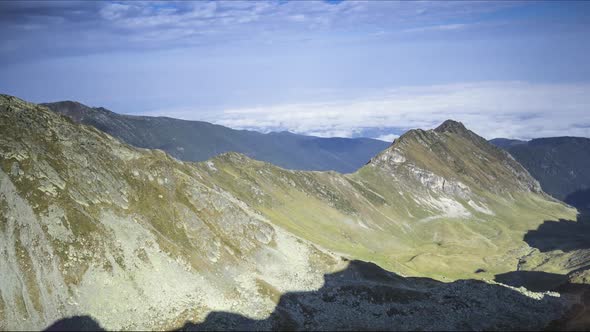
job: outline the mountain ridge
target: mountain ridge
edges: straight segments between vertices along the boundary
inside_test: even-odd
[[[162,149],[179,159],[189,161],[204,161],[220,153],[232,151],[243,153],[253,158],[270,162],[286,168],[308,170],[334,170],[342,172],[352,172],[359,168],[376,153],[387,146],[387,142],[366,138],[323,138],[282,132],[265,134],[248,130],[237,130],[202,121],[192,121],[176,119],[168,117],[155,117],[118,114],[103,108],[92,108],[77,102],[66,101],[41,104],[56,112],[71,117],[74,121],[91,125],[136,147]]]
[[[520,186],[527,187],[533,191],[540,193],[541,189],[537,181],[530,175],[528,171],[519,164],[506,152],[491,145],[482,137],[467,129],[462,123],[452,120],[446,120],[439,126],[431,130],[413,129],[408,131],[398,138],[384,151],[372,158],[370,162],[379,164],[379,160],[387,160],[391,164],[403,163],[406,159],[399,156],[404,153],[412,153],[414,160],[418,161],[420,167],[430,169],[438,169],[441,176],[452,177],[459,175],[471,176],[476,182],[485,181],[488,188],[493,188],[497,180],[509,177],[514,174],[518,175],[518,179],[523,181]],[[499,167],[493,169],[501,170],[501,166],[510,167],[510,171],[496,174],[488,169],[484,172],[474,168],[478,162],[473,156],[473,151],[478,149],[484,151],[495,159]],[[455,146],[454,150],[447,148],[448,140],[453,140],[453,135],[458,135],[463,137],[473,145],[471,146],[461,146],[466,141],[454,140]],[[503,188],[512,185],[511,183],[502,183]],[[489,163],[489,159],[484,160]]]

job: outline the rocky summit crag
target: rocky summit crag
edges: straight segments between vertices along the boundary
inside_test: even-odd
[[[577,211],[547,196],[524,168],[508,155],[456,122],[446,122],[434,131],[410,130],[355,173],[290,171],[231,152],[201,163],[182,162],[161,151],[132,147],[100,131],[15,97],[0,95],[0,330],[61,329],[77,322],[89,328],[136,329],[398,329],[540,329],[546,327],[584,328],[586,312],[579,299],[586,291],[590,256],[583,225],[575,221]],[[533,292],[523,287],[531,284],[529,276],[539,274],[546,276]]]

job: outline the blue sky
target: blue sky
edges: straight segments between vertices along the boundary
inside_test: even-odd
[[[75,100],[93,106],[103,106],[119,113],[161,115],[214,122],[237,128],[245,128],[263,131],[284,130],[323,136],[378,137],[389,140],[410,127],[430,128],[447,118],[455,118],[489,139],[500,136],[519,138],[565,135],[590,136],[590,41],[590,2],[542,1],[500,2],[386,1],[354,2],[349,1],[181,2],[1,1],[0,6],[0,91],[36,102]]]

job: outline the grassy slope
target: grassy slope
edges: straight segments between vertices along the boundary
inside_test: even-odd
[[[12,97],[0,95],[0,235],[0,248],[8,255],[0,257],[4,281],[0,295],[0,308],[13,302],[18,304],[0,313],[0,327],[37,329],[48,323],[44,320],[70,315],[80,310],[91,312],[113,329],[122,329],[127,323],[136,328],[157,326],[150,318],[166,319],[179,314],[174,310],[187,304],[185,298],[200,294],[199,303],[191,304],[190,319],[197,320],[213,309],[229,310],[233,304],[236,311],[261,314],[274,308],[270,298],[253,284],[256,277],[280,290],[299,289],[320,281],[323,272],[330,271],[337,260],[305,242],[298,242],[290,235],[278,231],[213,184],[202,181],[198,169],[191,164],[181,162],[160,151],[133,148],[91,127],[78,125],[48,110]],[[90,295],[92,300],[74,298],[81,306],[64,305],[60,299],[69,290],[76,296]],[[154,284],[169,290],[160,294],[154,291]],[[56,294],[39,297],[39,288]],[[153,302],[161,303],[151,308],[141,304]],[[19,213],[30,208],[31,215]],[[289,268],[273,269],[274,265]],[[121,310],[113,316],[111,310]]]
[[[404,175],[401,180],[379,167],[366,166],[354,174],[342,175],[336,173],[298,172],[284,170],[269,164],[251,160],[238,154],[225,154],[208,163],[202,163],[197,166],[210,176],[210,181],[217,183],[245,201],[277,224],[300,236],[333,250],[361,259],[373,261],[389,269],[409,275],[424,275],[441,279],[472,278],[492,278],[495,274],[516,269],[519,258],[531,250],[522,240],[525,233],[536,228],[546,220],[573,219],[576,212],[540,193],[522,190],[523,186],[510,183],[523,175],[515,175],[505,166],[504,153],[484,143],[448,133],[439,148],[446,152],[430,151],[433,145],[423,146],[413,139],[407,140],[401,144],[414,164],[449,178],[458,178],[469,185],[479,203],[484,203],[495,215],[481,213],[470,206],[466,199],[456,199],[472,215],[466,218],[441,215],[418,201],[423,197],[442,198],[446,195],[422,189],[419,183],[406,180],[409,175]],[[462,173],[440,159],[445,153],[451,156],[460,156]],[[488,159],[485,163],[477,162],[482,157]],[[480,268],[487,272],[475,274]],[[404,169],[399,169],[397,175],[403,174]]]
[[[204,184],[210,188],[221,187],[257,210],[274,223],[305,239],[355,258],[373,261],[387,268],[409,275],[425,275],[442,279],[471,278],[478,269],[487,270],[474,277],[487,277],[516,268],[518,259],[529,252],[523,240],[524,233],[537,227],[546,220],[573,219],[576,212],[539,194],[524,191],[514,184],[520,181],[505,165],[504,155],[479,137],[469,132],[435,134],[431,131],[415,130],[403,136],[391,149],[398,149],[416,167],[430,171],[447,179],[461,181],[471,188],[477,201],[492,210],[494,215],[478,212],[463,198],[451,197],[472,214],[467,218],[445,215],[433,207],[424,204],[424,199],[439,200],[448,196],[425,188],[421,183],[411,179],[411,172],[403,167],[398,169],[369,165],[352,174],[344,175],[332,172],[304,172],[287,170],[234,153],[225,154],[208,162],[196,164],[197,170],[191,165],[176,163],[171,167],[169,157],[154,152],[150,158],[141,158],[125,165],[118,176],[136,189],[129,203],[130,212],[146,215],[160,236],[160,245],[170,251],[183,255],[196,266],[201,265],[199,258],[190,254],[191,238],[183,231],[168,227],[169,217],[178,214],[178,207],[160,205],[161,196],[180,204],[205,221],[219,218],[215,211],[197,210],[183,186],[196,173],[205,175]],[[172,192],[161,185],[140,181],[130,174],[132,169],[147,170],[156,175],[181,167],[182,171],[173,177],[187,178],[175,184]],[[99,211],[81,213],[79,220],[90,220],[79,227],[95,227],[92,221]],[[94,165],[95,171],[109,169],[108,160],[103,160],[104,165]],[[54,168],[62,170],[59,159],[54,159]],[[68,211],[80,211],[73,205]],[[11,166],[7,164],[3,168],[8,172]]]

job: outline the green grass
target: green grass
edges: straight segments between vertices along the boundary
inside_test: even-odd
[[[216,171],[212,171],[204,164],[196,165],[209,177],[208,181],[219,184],[254,207],[274,223],[297,235],[321,246],[350,257],[374,262],[400,273],[432,277],[443,280],[463,278],[493,278],[494,274],[514,270],[518,262],[519,249],[524,246],[523,237],[526,232],[537,227],[547,219],[572,216],[576,213],[559,203],[551,202],[537,194],[520,192],[513,186],[495,188],[507,189],[506,193],[484,190],[490,180],[474,181],[470,177],[478,178],[485,169],[472,158],[453,166],[440,166],[443,162],[437,157],[432,158],[426,150],[411,144],[415,152],[416,164],[437,169],[443,174],[460,174],[459,179],[469,183],[475,197],[479,197],[496,215],[487,215],[474,210],[463,199],[458,201],[474,215],[468,219],[438,218],[422,224],[418,220],[434,215],[411,198],[427,193],[390,177],[383,169],[368,166],[351,175],[340,175],[336,173],[302,172],[291,172],[237,155],[225,155],[215,159]],[[440,153],[464,154],[476,148],[449,137],[451,148],[435,144]],[[500,161],[493,161],[494,176],[506,176]],[[260,188],[264,195],[255,196],[250,189],[253,185]],[[495,151],[485,152],[489,159],[495,158]],[[505,199],[508,192],[515,198],[510,200]],[[369,230],[359,225],[358,220],[367,225]],[[482,268],[486,273],[474,273]],[[433,240],[436,234],[440,240]]]

